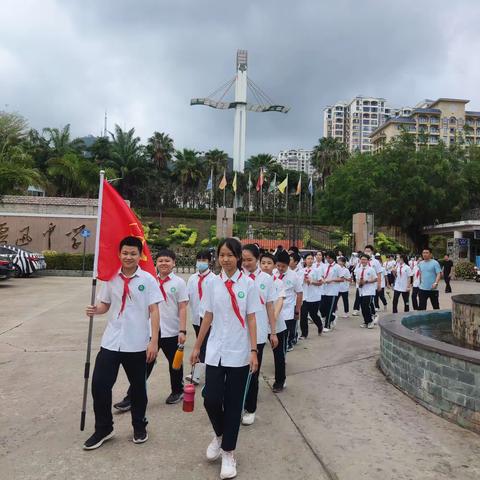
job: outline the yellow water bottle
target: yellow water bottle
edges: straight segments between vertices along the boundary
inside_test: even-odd
[[[184,350],[184,345],[180,344],[179,344],[173,360],[172,368],[175,370],[180,370],[183,364]]]

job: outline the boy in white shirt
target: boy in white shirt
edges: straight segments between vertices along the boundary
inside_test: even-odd
[[[378,312],[380,308],[380,300],[384,307],[384,311],[388,310],[387,309],[387,301],[385,297],[385,289],[388,280],[386,271],[385,267],[382,263],[380,254],[375,254],[375,258],[379,263],[381,267],[381,280],[380,289],[376,291],[375,300],[375,308]]]
[[[278,273],[277,277],[283,282],[285,289],[286,297],[279,317],[286,323],[287,329],[287,352],[293,350],[297,327],[297,322],[299,318],[303,296],[302,283],[299,277],[294,271],[289,268],[290,261],[290,257],[286,251],[282,251],[275,256]]]
[[[349,314],[349,289],[351,281],[351,274],[349,270],[346,265],[347,262],[345,257],[339,257],[337,261],[340,267],[340,275],[344,282],[339,283],[339,291],[337,299],[337,305],[341,297],[343,301],[344,311],[343,318],[348,318]]]
[[[189,299],[189,304],[191,312],[191,320],[197,338],[204,315],[204,309],[201,301],[205,293],[209,287],[215,275],[209,268],[212,258],[210,250],[202,250],[197,253],[196,258],[196,266],[197,272],[189,277],[187,284],[187,291]],[[200,382],[205,370],[205,360],[206,346],[208,339],[208,332],[201,347],[200,354],[200,362],[195,365],[193,376],[187,375],[186,379],[196,384]]]
[[[325,255],[326,263],[322,277],[322,281],[323,289],[320,308],[322,317],[325,319],[324,332],[328,332],[335,327],[335,309],[338,292],[339,284],[344,281],[340,274],[340,266],[335,262],[336,256],[334,252],[327,252]]]
[[[402,296],[404,303],[404,311],[407,312],[409,311],[409,300],[411,285],[412,270],[408,264],[408,258],[404,255],[400,255],[399,262],[396,267],[393,271],[395,278],[394,288],[393,307],[393,313],[398,313],[398,303],[400,295]]]
[[[414,267],[412,273],[412,281],[413,279],[412,288],[412,308],[415,310],[419,310],[419,289],[420,285],[421,275],[419,264],[421,262],[417,262],[417,263]]]
[[[95,416],[95,432],[83,445],[84,450],[92,450],[97,448],[114,435],[111,407],[112,401],[112,389],[118,374],[119,366],[122,365],[130,382],[132,423],[134,430],[133,443],[142,443],[147,441],[146,420],[147,394],[145,380],[147,364],[153,364],[158,352],[157,344],[158,340],[159,315],[158,304],[163,301],[153,276],[140,268],[139,264],[143,246],[141,240],[135,237],[126,237],[120,242],[119,253],[121,268],[113,278],[104,284],[98,298],[99,303],[88,306],[86,310],[87,316],[99,315],[109,312],[109,319],[102,338],[101,347],[96,359],[92,379],[92,392]]]
[[[373,317],[372,312],[374,309],[374,300],[378,278],[375,269],[368,264],[370,260],[368,254],[362,254],[360,257],[360,263],[357,267],[355,274],[360,299],[362,315],[365,322],[361,326],[369,329],[373,329]]]
[[[156,259],[157,279],[159,290],[163,299],[159,307],[160,313],[160,329],[158,340],[158,348],[162,350],[169,364],[171,392],[166,400],[166,404],[177,404],[183,399],[183,366],[178,370],[173,369],[173,360],[179,345],[184,345],[186,340],[186,324],[188,297],[185,281],[173,273],[175,266],[176,255],[173,251],[167,249],[159,251]],[[127,411],[130,407],[130,389],[124,400],[113,406],[120,411]],[[147,366],[146,378],[148,379],[156,363],[152,363]]]
[[[321,287],[322,283],[320,270],[313,267],[314,259],[313,253],[308,253],[305,258],[305,267],[303,273],[303,301],[301,309],[300,325],[301,335],[300,339],[306,339],[308,336],[308,318],[309,314],[314,323],[317,327],[319,336],[321,335],[323,328],[322,321],[318,314],[321,298]]]

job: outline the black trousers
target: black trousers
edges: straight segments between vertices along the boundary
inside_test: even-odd
[[[259,376],[262,363],[263,356],[263,352],[265,345],[265,343],[261,344],[257,344],[257,348],[258,352],[257,354],[258,362],[258,368],[256,372],[252,375],[249,387],[246,398],[245,405],[245,410],[250,413],[255,413],[257,408],[257,404],[259,384]]]
[[[388,280],[390,286],[393,286],[394,285],[395,277],[393,273],[389,273],[387,276]]]
[[[175,394],[183,393],[183,366],[178,370],[174,370],[172,367],[173,361],[178,345],[178,336],[162,338],[159,335],[158,346],[159,350],[161,350],[168,361],[171,387],[171,392]],[[152,362],[146,365],[146,378],[148,379],[154,367],[156,362]],[[126,396],[130,398],[131,394],[131,389],[129,389]]]
[[[419,310],[418,295],[419,297],[419,287],[412,287],[412,306],[413,310]]]
[[[335,317],[334,313],[335,311],[336,296],[322,295],[320,307],[321,312],[322,316],[325,320],[325,328],[330,328],[331,324]]]
[[[302,336],[306,338],[308,337],[308,314],[318,329],[318,332],[321,332],[323,328],[322,322],[318,312],[320,305],[320,301],[312,302],[304,301],[301,308],[300,323],[300,327]]]
[[[445,276],[444,278],[446,286],[445,287],[445,293],[450,293],[452,292],[450,283],[451,279],[451,276],[449,275]]]
[[[377,289],[375,297],[375,308],[379,309],[379,299],[385,307],[387,305],[387,301],[385,297],[385,290],[383,287],[379,292]]]
[[[297,332],[297,320],[295,319],[290,319],[292,320],[287,320],[285,321],[287,328],[287,347],[291,347],[295,344],[296,340]]]
[[[409,310],[409,299],[410,293],[409,291],[403,292],[399,292],[401,291],[394,290],[393,301],[393,313],[398,313],[398,302],[401,295],[404,303],[404,312],[408,312]]]
[[[427,310],[427,302],[429,298],[433,309],[439,309],[439,290],[425,290],[419,289],[419,310]]]
[[[212,366],[207,364],[206,369],[206,378],[204,390],[204,405],[216,435],[222,438],[221,448],[225,451],[230,451],[235,450],[237,441],[241,418],[246,385],[249,372],[249,365],[241,367],[236,367]]]
[[[349,313],[349,292],[347,291],[345,292],[339,292],[338,297],[337,295],[336,301],[335,312],[337,309],[338,303],[340,298],[342,298],[343,302],[344,312],[345,314]]]
[[[364,320],[364,323],[367,324],[371,323],[373,320],[372,312],[374,309],[374,295],[370,295],[372,296],[361,296],[360,299],[362,315]]]
[[[205,363],[206,348],[210,332],[210,328],[205,337],[200,349],[199,359],[201,363]],[[200,320],[200,325],[193,325],[194,330],[195,332],[197,338],[198,336],[203,319],[202,317]]]
[[[92,378],[92,387],[93,405],[95,416],[95,431],[107,434],[113,429],[112,402],[112,388],[116,381],[120,365],[122,365],[130,383],[132,425],[135,431],[141,431],[146,427],[147,423],[145,416],[147,404],[146,375],[146,352],[118,352],[101,348],[97,355]]]
[[[275,384],[280,385],[284,385],[286,377],[286,369],[285,360],[287,341],[287,330],[277,333],[278,345],[273,351],[275,371]]]
[[[359,311],[360,309],[361,301],[359,293],[359,289],[357,287],[356,290],[355,299],[353,309],[355,311]]]

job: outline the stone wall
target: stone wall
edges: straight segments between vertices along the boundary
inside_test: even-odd
[[[480,363],[478,352],[472,352],[473,357],[478,357],[474,362],[437,352],[431,349],[434,341],[428,338],[429,348],[412,342],[413,335],[422,336],[418,334],[407,335],[411,338],[402,339],[388,331],[390,330],[381,325],[381,354],[379,362],[380,368],[391,382],[426,408],[439,415],[464,427],[480,433]]]
[[[455,337],[469,345],[480,347],[480,295],[456,295],[452,297],[452,330]]]
[[[0,213],[25,213],[36,214],[73,215],[96,216],[97,210],[98,199],[58,197],[14,196],[16,195],[5,195],[0,198]]]

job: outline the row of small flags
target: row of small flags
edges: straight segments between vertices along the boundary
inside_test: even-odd
[[[269,185],[268,193],[273,193],[277,188],[283,195],[288,187],[288,174],[280,184],[276,185],[276,174],[275,172],[273,181]],[[260,170],[260,175],[257,181],[256,187],[257,193],[261,190],[265,180],[264,177],[263,170]],[[226,173],[225,171],[218,187],[220,190],[224,190],[228,184],[226,177]],[[296,190],[295,195],[300,195],[302,187],[302,178],[300,175]],[[311,176],[308,185],[308,192],[312,197],[314,192],[313,185],[313,180]],[[237,172],[235,172],[232,184],[232,189],[236,194],[237,188]],[[212,190],[213,186],[213,179],[211,174],[208,181],[206,189],[208,191]],[[247,187],[249,191],[253,186],[251,178],[251,173],[249,173],[249,177]]]

